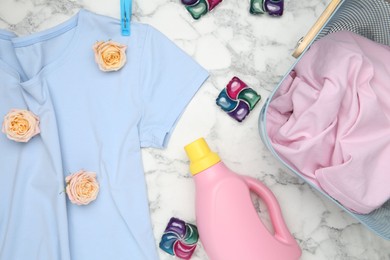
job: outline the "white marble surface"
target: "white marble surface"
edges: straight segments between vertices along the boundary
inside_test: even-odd
[[[178,124],[166,150],[145,149],[143,153],[149,196],[151,215],[157,246],[164,229],[170,217],[175,216],[195,224],[194,200],[195,202],[194,183],[188,171],[188,165],[183,146],[202,136],[206,138],[212,149],[218,152],[227,165],[234,171],[257,178],[269,186],[278,198],[287,224],[303,251],[301,259],[365,259],[369,260],[382,259],[390,259],[390,242],[382,239],[373,234],[351,217],[296,178],[289,175],[276,161],[261,142],[258,132],[258,115],[265,100],[275,86],[294,61],[291,53],[298,39],[305,34],[324,9],[329,0],[321,0],[285,1],[285,14],[280,18],[265,16],[254,16],[249,14],[249,0],[225,0],[211,13],[197,21],[193,20],[178,0],[160,0],[146,1],[134,0],[133,20],[154,25],[210,71],[211,76],[194,98],[186,110]],[[119,18],[119,1],[79,0],[0,0],[0,28],[11,30],[20,35],[24,35],[49,28],[66,20],[82,7],[97,13]],[[215,99],[233,75],[239,76],[262,95],[263,99],[245,121],[241,124],[234,121],[215,105]],[[208,259],[200,243],[192,259],[197,260],[204,260]],[[173,259],[173,257],[158,249],[161,260]]]

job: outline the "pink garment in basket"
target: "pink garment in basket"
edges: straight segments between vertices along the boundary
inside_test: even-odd
[[[356,212],[366,214],[378,208],[390,198],[390,48],[353,33],[343,31],[330,34],[314,43],[283,82],[269,105],[266,122],[268,135],[274,148],[282,158],[346,207]]]

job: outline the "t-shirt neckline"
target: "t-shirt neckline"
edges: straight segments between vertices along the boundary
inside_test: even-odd
[[[7,40],[9,40],[14,37],[16,37],[18,36],[14,33],[13,32],[2,29],[0,29],[0,39]]]
[[[75,15],[64,22],[57,25],[51,28],[24,36],[17,36],[10,32],[4,30],[0,31],[0,37],[10,40],[15,48],[26,46],[50,39],[58,36],[74,28],[75,28],[74,34],[69,43],[62,53],[53,61],[46,65],[35,75],[31,78],[19,83],[23,86],[31,85],[40,80],[41,77],[54,69],[58,68],[61,63],[72,56],[71,53],[77,44],[77,41],[79,37],[82,25],[82,21],[83,17],[86,12],[84,9],[80,9]],[[5,64],[7,68],[8,66],[8,70],[12,69],[9,65],[2,62],[4,68]],[[19,76],[20,79],[20,74],[15,71]]]
[[[20,77],[18,72],[11,66],[7,63],[0,57],[0,69],[10,75],[14,77],[15,79],[20,80]],[[11,39],[18,36],[16,34],[10,31],[4,30],[5,29],[0,29],[0,39],[3,40],[11,42]]]

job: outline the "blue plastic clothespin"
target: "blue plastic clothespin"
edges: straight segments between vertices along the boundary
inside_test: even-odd
[[[130,26],[131,22],[132,8],[132,0],[122,0],[120,1],[121,7],[121,27],[122,35],[125,36],[130,36],[131,30]]]

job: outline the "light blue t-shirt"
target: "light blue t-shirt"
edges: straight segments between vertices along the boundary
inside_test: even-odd
[[[192,97],[207,77],[208,73],[166,37],[150,26],[133,23],[130,37],[120,36],[120,21],[81,10],[78,14],[66,22],[49,30],[23,37],[3,36],[5,44],[0,45],[11,53],[7,58],[1,56],[0,81],[11,82],[8,87],[0,86],[0,111],[2,116],[11,108],[27,108],[40,116],[42,133],[24,145],[7,139],[4,134],[0,138],[0,195],[1,199],[0,214],[0,242],[0,259],[23,260],[27,259],[118,260],[125,259],[134,260],[159,259],[150,220],[146,186],[141,155],[141,147],[165,148],[176,122]],[[70,203],[63,191],[66,176],[82,169],[95,172],[101,189],[96,200],[85,206],[79,206]],[[127,61],[123,68],[115,72],[102,72],[95,62],[92,46],[98,41],[111,40],[127,46]],[[15,104],[3,101],[3,95],[13,96]],[[27,229],[31,236],[23,236]],[[11,61],[13,55],[18,62]]]
[[[31,96],[21,88],[21,69],[14,54],[11,38],[16,36],[4,31],[0,31],[0,126],[3,121],[3,117],[12,109],[29,109],[40,117],[41,134],[33,138],[27,143],[18,143],[7,138],[5,134],[0,133],[0,260],[39,259],[70,259],[67,215],[65,194],[61,192],[64,188],[62,164],[55,113],[50,99],[46,98],[39,103]]]

